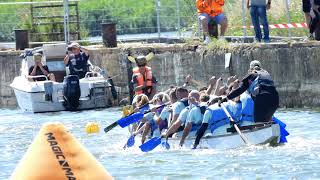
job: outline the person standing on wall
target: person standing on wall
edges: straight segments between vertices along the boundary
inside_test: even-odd
[[[302,0],[302,4],[303,12],[305,13],[305,17],[307,25],[308,25],[309,31],[310,34],[308,38],[311,40],[315,40],[314,39],[319,41],[320,39],[320,0]]]
[[[228,23],[227,18],[223,12],[224,0],[196,0],[196,5],[198,12],[199,16],[198,17],[201,23],[205,39],[204,43],[207,44],[210,42],[208,23],[212,20],[221,25],[220,30],[220,38],[223,38],[227,29],[228,25]]]
[[[250,12],[252,23],[254,27],[255,35],[255,39],[257,42],[261,42],[262,40],[266,43],[268,43],[270,42],[269,31],[269,27],[267,17],[267,9],[268,11],[271,7],[271,0],[268,0],[266,3],[266,0],[247,0],[247,8],[250,9]],[[263,39],[262,37],[262,34],[260,26],[260,20],[263,27],[264,35]]]

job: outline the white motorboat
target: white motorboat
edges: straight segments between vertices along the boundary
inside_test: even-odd
[[[63,61],[65,56],[66,46],[65,44],[56,44],[52,45],[45,45],[41,48],[29,49],[25,51],[22,62],[21,69],[21,75],[14,78],[13,82],[10,85],[14,90],[19,107],[23,110],[36,113],[41,112],[48,112],[68,110],[78,110],[111,107],[113,97],[112,95],[111,88],[115,88],[110,84],[110,79],[104,77],[103,71],[97,67],[91,67],[91,71],[87,72],[86,76],[79,80],[74,78],[68,79],[66,68]],[[51,81],[45,76],[29,76],[29,68],[34,65],[33,53],[42,51],[43,55],[42,63],[48,66],[50,73],[54,74],[56,78],[56,82]],[[30,81],[27,79],[41,77],[47,79],[44,81]]]

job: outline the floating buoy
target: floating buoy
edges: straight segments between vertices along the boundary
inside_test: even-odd
[[[99,127],[98,123],[92,122],[88,122],[85,128],[87,134],[95,133],[99,133],[100,128]]]
[[[78,179],[85,180],[109,180],[113,178],[106,170],[96,159],[92,154],[88,151],[77,141],[75,137],[71,135],[61,123],[48,123],[43,126],[24,156],[20,161],[13,173],[10,179],[15,180],[74,180]]]

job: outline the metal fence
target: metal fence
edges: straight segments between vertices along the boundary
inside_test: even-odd
[[[143,39],[164,37],[189,38],[200,37],[199,26],[195,4],[195,0],[102,0],[98,1],[92,0],[82,0],[78,2],[79,24],[76,23],[76,19],[75,12],[70,9],[69,14],[70,22],[69,26],[71,31],[80,32],[81,39],[89,39],[93,41],[101,41],[101,23],[112,22],[117,23],[117,29],[118,39],[122,40],[133,39]],[[39,8],[35,11],[31,6],[39,3],[44,4],[54,4],[52,0],[51,3],[45,3],[41,0],[29,0],[33,2],[17,3],[0,2],[0,42],[14,41],[13,29],[27,29],[30,31],[31,41],[63,40],[63,33],[64,24],[60,21],[63,21],[64,11],[63,7],[47,8]],[[226,36],[252,36],[254,31],[250,28],[251,22],[250,16],[245,4],[245,0],[226,0],[224,9],[229,21],[229,26]],[[301,0],[273,0],[271,9],[268,13],[269,24],[304,23],[304,16],[301,10]],[[271,29],[271,36],[306,36],[307,30],[303,28],[288,28],[280,29]],[[35,27],[31,14],[37,15],[38,17],[51,16],[52,18],[45,21],[46,24]],[[49,32],[52,34],[62,34],[59,38],[45,37]],[[56,3],[62,4],[62,0]],[[76,40],[79,37],[71,37]],[[55,23],[49,24],[52,22],[59,22]],[[77,25],[73,25],[74,21]]]

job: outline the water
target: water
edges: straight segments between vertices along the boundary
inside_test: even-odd
[[[29,145],[37,134],[43,123],[50,121],[58,121],[63,122],[70,131],[103,165],[116,179],[234,179],[320,179],[320,143],[319,132],[320,128],[319,121],[320,113],[306,110],[285,110],[277,113],[277,117],[287,123],[287,129],[291,134],[288,138],[289,143],[283,146],[276,147],[262,146],[247,147],[239,149],[227,150],[201,150],[179,149],[166,150],[147,153],[140,152],[138,148],[122,149],[128,137],[127,129],[122,129],[118,127],[105,134],[102,129],[121,116],[118,108],[97,110],[78,112],[66,112],[35,114],[23,113],[19,110],[0,109],[0,179],[8,179],[19,161],[25,153]],[[98,122],[102,131],[98,134],[87,135],[84,129],[87,122]]]

